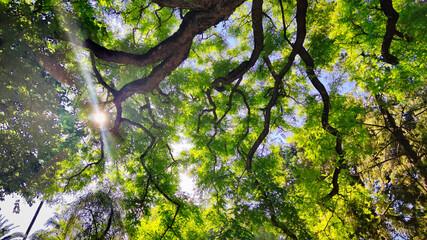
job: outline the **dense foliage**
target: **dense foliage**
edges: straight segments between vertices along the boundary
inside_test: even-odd
[[[427,167],[427,109],[426,58],[427,6],[424,1],[402,0],[329,1],[287,0],[205,0],[195,1],[183,0],[15,1],[2,0],[0,4],[0,165],[0,194],[19,193],[30,202],[37,197],[56,202],[65,194],[75,195],[74,202],[49,221],[51,229],[34,234],[33,239],[275,239],[426,239]],[[181,174],[189,173],[197,186],[192,197],[182,190]],[[107,122],[95,122],[97,113],[107,114]],[[188,145],[190,150],[179,153],[181,145]]]

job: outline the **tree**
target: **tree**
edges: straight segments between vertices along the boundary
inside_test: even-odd
[[[5,240],[10,240],[15,239],[22,238],[23,234],[18,232],[11,233],[11,232],[15,227],[12,225],[14,224],[6,224],[8,223],[8,219],[7,221],[4,216],[0,215],[0,239]]]
[[[1,125],[0,130],[1,161],[0,180],[3,192],[7,194],[18,193],[29,199],[38,193],[34,191],[34,186],[45,172],[57,162],[63,160],[65,156],[63,149],[72,144],[73,137],[79,134],[74,128],[73,116],[65,108],[70,105],[67,90],[56,81],[60,78],[53,78],[42,65],[41,59],[49,59],[49,57],[41,55],[36,56],[37,52],[32,49],[36,43],[28,38],[27,26],[17,22],[19,15],[15,14],[2,14],[0,18],[1,26],[1,36],[0,49],[1,53],[0,64],[1,91],[0,114]],[[1,9],[2,13],[6,13],[7,9],[6,5],[2,4]],[[48,70],[52,72],[53,67],[50,62]]]
[[[0,40],[3,91],[9,94],[2,98],[2,139],[7,139],[0,155],[6,167],[0,178],[1,189],[7,193],[18,192],[30,199],[38,195],[53,199],[64,193],[83,193],[88,196],[98,196],[93,187],[111,184],[117,210],[123,218],[120,233],[132,238],[173,239],[253,239],[262,236],[296,239],[356,239],[426,238],[425,214],[427,154],[426,109],[426,6],[423,1],[392,0],[362,1],[253,0],[193,1],[176,0],[128,1],[48,1],[3,1]],[[80,227],[105,225],[104,218],[93,217],[89,224],[86,217],[72,227],[72,234],[78,234],[87,228],[86,237],[104,233],[113,237],[116,232],[107,228]],[[179,190],[179,173],[188,170],[197,182],[197,199],[191,199]],[[193,147],[180,155],[174,154],[174,145],[185,138]],[[98,113],[106,114],[107,122],[93,121]],[[95,199],[88,197],[86,203],[106,207]],[[85,212],[88,206],[77,204],[77,212]],[[99,216],[108,216],[109,204]]]
[[[123,236],[123,225],[121,221],[120,210],[112,197],[110,196],[111,192],[98,191],[80,197],[76,200],[64,211],[60,214],[55,215],[53,218],[49,219],[46,225],[54,227],[50,230],[43,230],[34,234],[31,239],[55,239],[59,238],[64,239],[117,239]]]

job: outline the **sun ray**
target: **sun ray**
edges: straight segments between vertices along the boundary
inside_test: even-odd
[[[95,80],[90,72],[88,68],[87,62],[83,60],[88,58],[87,57],[85,52],[79,51],[80,48],[74,47],[72,49],[74,56],[74,60],[78,63],[78,67],[85,82],[90,96],[90,103],[92,107],[92,111],[93,113],[88,116],[88,119],[93,121],[99,126],[101,137],[104,142],[105,161],[106,167],[107,172],[110,172],[112,164],[113,158],[110,148],[109,140],[108,135],[108,130],[106,125],[108,121],[107,113],[101,108],[98,100],[98,96],[96,92],[95,84]],[[63,10],[58,7],[57,12],[63,16],[61,24],[64,29],[68,29],[68,31],[65,31],[66,37],[68,41],[73,44],[80,41],[70,34],[70,32],[79,32],[74,30],[72,25],[67,24],[67,17]]]

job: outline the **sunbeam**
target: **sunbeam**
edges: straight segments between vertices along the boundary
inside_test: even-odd
[[[109,142],[107,135],[108,129],[106,125],[108,121],[107,113],[100,107],[95,89],[96,89],[94,84],[95,80],[89,70],[87,64],[84,60],[88,56],[83,52],[79,51],[79,48],[72,48],[74,59],[77,63],[82,76],[86,83],[87,88],[90,96],[90,103],[94,112],[88,116],[88,119],[96,123],[99,127],[101,136],[104,143],[105,161],[105,165],[108,172],[110,172],[113,160]],[[63,15],[63,20],[61,23],[63,29],[69,29],[69,31],[65,31],[67,40],[71,43],[79,42],[79,40],[75,38],[69,32],[79,32],[74,30],[72,25],[67,24],[66,14],[63,13],[62,9],[57,9],[59,14]]]

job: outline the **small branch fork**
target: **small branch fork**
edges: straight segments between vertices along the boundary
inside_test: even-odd
[[[264,47],[264,34],[262,22],[262,15],[263,17],[262,8],[263,0],[254,0],[252,4],[252,26],[254,38],[254,48],[250,57],[250,59],[243,62],[238,66],[227,74],[227,76],[218,78],[213,81],[212,85],[214,89],[221,92],[225,90],[224,86],[230,84],[236,80],[242,78],[244,74],[250,70],[254,65],[258,59]]]
[[[396,140],[402,147],[410,163],[416,167],[416,169],[419,169],[419,173],[422,183],[422,187],[424,190],[427,189],[427,171],[425,167],[421,164],[419,160],[421,159],[418,155],[409,141],[405,136],[402,128],[397,126],[396,122],[392,114],[388,110],[385,102],[381,95],[377,94],[375,98],[378,103],[380,111],[384,119],[384,121],[387,130],[389,130]]]
[[[100,140],[101,144],[100,151],[101,149],[101,154],[97,162],[92,162],[88,164],[79,171],[76,173],[67,178],[67,182],[64,188],[65,190],[68,187],[72,179],[79,176],[88,168],[94,165],[98,165],[100,163],[104,160],[104,144],[102,136],[102,134],[100,134]]]
[[[167,227],[159,239],[163,239],[166,234],[172,227],[175,222],[177,216],[181,205],[178,201],[167,195],[159,186],[156,182],[154,176],[153,178],[152,173],[150,169],[146,166],[144,158],[145,158],[150,150],[154,147],[156,139],[155,138],[153,134],[146,128],[142,125],[125,118],[122,118],[122,122],[125,122],[137,127],[141,129],[150,137],[151,141],[149,145],[139,157],[141,165],[142,165],[145,171],[148,175],[145,192],[143,199],[144,201],[146,197],[148,192],[148,187],[150,182],[154,185],[155,189],[166,199],[177,207],[174,216],[172,220],[167,226]],[[167,146],[172,158],[173,159],[169,146]]]
[[[151,141],[149,145],[144,151],[142,155],[140,156],[140,160],[144,159],[144,158],[153,147],[154,147],[155,143],[155,138],[153,134],[146,128],[142,125],[138,123],[137,123],[125,118],[122,118],[122,122],[126,122],[141,129],[142,130],[150,137]]]
[[[235,85],[230,93],[229,98],[229,100],[227,104],[227,108],[223,115],[216,121],[214,126],[215,132],[214,136],[213,134],[208,144],[208,148],[209,146],[209,145],[212,141],[216,135],[218,126],[227,115],[230,110],[231,110],[232,106],[232,102],[234,94],[238,91],[238,87],[240,84],[242,80],[242,78],[240,78],[238,82]]]
[[[284,233],[289,237],[295,240],[299,239],[298,238],[286,225],[282,223],[278,220],[273,206],[265,191],[262,192],[264,202],[267,206],[270,214],[270,218],[272,222],[273,226],[274,226],[281,229],[283,233]],[[259,184],[257,180],[256,183],[258,187],[259,185]]]
[[[117,91],[114,89],[109,85],[105,82],[98,70],[96,66],[95,57],[93,53],[94,52],[90,52],[90,57],[91,61],[92,69],[95,74],[95,76],[99,84],[100,84],[105,88],[106,88],[108,92],[115,96]]]
[[[253,67],[259,57],[263,47],[264,38],[262,22],[262,0],[255,0],[252,5],[252,24],[254,36],[254,48],[251,55],[250,59],[241,63],[240,65],[228,73],[226,77],[220,77],[216,79],[212,82],[211,87],[206,92],[207,97],[210,105],[212,106],[212,110],[203,110],[199,116],[203,115],[204,112],[209,111],[213,112],[215,123],[216,121],[215,127],[219,124],[226,115],[231,108],[231,100],[234,93],[238,92],[243,96],[242,91],[237,89],[237,88],[242,80],[244,74],[249,71],[251,67]],[[217,119],[218,117],[216,113],[216,105],[213,100],[211,96],[212,88],[217,91],[221,92],[225,91],[225,86],[233,83],[237,79],[239,79],[238,83],[235,86],[230,94],[229,100],[228,107],[225,114],[218,121]]]
[[[250,57],[250,59],[243,62],[224,77],[219,77],[213,81],[210,88],[205,92],[209,103],[212,107],[211,109],[205,109],[198,115],[198,125],[197,132],[199,131],[200,125],[200,119],[203,114],[207,112],[212,112],[214,117],[215,124],[214,125],[215,132],[207,143],[208,151],[213,152],[209,146],[218,132],[218,126],[226,116],[231,109],[232,105],[232,99],[235,93],[240,94],[243,98],[245,105],[248,110],[248,125],[247,130],[244,136],[246,136],[249,132],[250,108],[245,95],[243,91],[239,90],[238,87],[243,78],[243,75],[251,69],[258,59],[264,46],[264,37],[262,21],[262,15],[263,17],[262,8],[263,0],[254,0],[252,4],[252,26],[254,37],[254,48]],[[230,84],[239,79],[238,81],[230,93],[226,111],[219,119],[216,112],[216,105],[212,98],[211,94],[213,89],[219,92],[225,91],[225,86]],[[243,138],[239,140],[239,145]],[[241,152],[239,148],[237,152]]]

